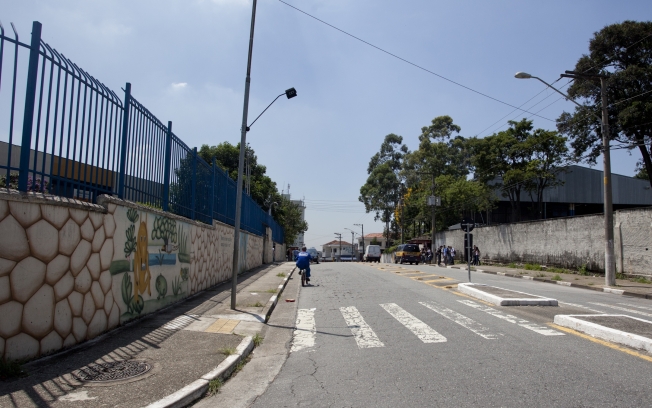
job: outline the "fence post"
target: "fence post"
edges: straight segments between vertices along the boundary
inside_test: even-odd
[[[125,96],[123,110],[122,137],[121,142],[120,161],[118,185],[118,196],[120,199],[124,199],[125,180],[126,174],[127,146],[127,142],[129,123],[129,118],[131,94],[131,84],[126,82],[125,92]]]
[[[217,158],[213,157],[212,164],[212,172],[211,193],[210,211],[211,221],[211,225],[214,218],[214,209],[215,193],[216,171],[216,159]]]
[[[197,173],[197,148],[195,147],[193,148],[192,163],[192,169],[191,202],[191,220],[195,220],[196,195]]]
[[[167,212],[169,209],[169,194],[170,172],[171,153],[172,137],[172,122],[168,120],[168,124],[166,138],[166,148],[165,152],[164,173],[163,197],[162,204],[162,209]]]
[[[37,21],[33,21],[30,50],[24,112],[23,127],[19,169],[18,190],[23,192],[27,191],[29,165],[31,149],[31,137],[32,133],[37,85],[38,67],[42,25]]]

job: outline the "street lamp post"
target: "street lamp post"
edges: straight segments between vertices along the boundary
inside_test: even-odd
[[[403,200],[404,199],[400,198],[398,204],[400,208],[400,234],[401,244],[405,243],[403,241]]]
[[[353,260],[354,242],[354,234],[358,233],[348,228],[343,228],[350,231],[351,231],[352,235],[352,248],[351,246],[352,262]]]
[[[362,240],[362,259],[364,256],[365,247],[364,236],[364,229],[363,224],[353,224],[356,226],[360,226],[362,231],[362,236],[361,234]]]
[[[250,127],[282,94],[277,97],[254,121],[251,125],[247,126],[248,116],[248,106],[249,102],[251,65],[252,57],[254,34],[257,0],[253,0],[248,53],[247,70],[246,75],[241,133],[241,137],[239,154],[235,217],[234,224],[234,244],[232,268],[231,309],[236,310],[237,275],[239,268],[239,242],[242,199],[242,188],[243,180],[244,160],[246,148],[246,134]],[[296,90],[293,87],[284,92],[288,99],[297,96]]]
[[[606,88],[606,81],[607,77],[605,75],[583,74],[572,71],[567,71],[560,76],[575,79],[581,78],[585,79],[588,78],[592,79],[599,78],[601,83],[601,93],[602,117],[595,115],[601,122],[601,128],[603,148],[603,162],[604,184],[603,198],[604,204],[605,255],[605,284],[610,287],[615,285],[615,265],[613,219],[612,192],[610,152]],[[580,107],[585,107],[572,99],[540,78],[536,77],[524,72],[516,72],[515,77],[519,79],[528,79],[533,78],[538,80],[546,85]]]

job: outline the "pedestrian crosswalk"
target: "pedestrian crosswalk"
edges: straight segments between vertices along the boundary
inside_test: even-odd
[[[480,337],[480,341],[489,340],[500,340],[504,335],[499,327],[504,321],[543,336],[564,336],[564,333],[543,325],[536,324],[477,302],[467,299],[456,302],[475,314],[473,318],[451,308],[434,301],[413,302],[409,304],[410,311],[406,310],[406,306],[395,303],[383,303],[378,305],[379,309],[373,311],[366,309],[372,320],[378,322],[378,314],[384,315],[383,310],[401,325],[383,325],[381,330],[375,330],[366,320],[356,306],[339,307],[343,324],[333,326],[332,315],[323,318],[329,320],[328,329],[332,330],[338,327],[351,332],[343,337],[352,338],[359,349],[386,347],[386,343],[382,338],[395,336],[397,331],[401,336],[413,336],[425,344],[446,343],[448,340],[443,330],[450,330],[451,326],[446,321],[452,322]],[[330,312],[330,310],[319,311],[315,308],[299,309],[291,352],[310,351],[317,345],[318,317]],[[425,311],[435,312],[425,321],[417,317],[413,313],[423,316]],[[392,333],[387,333],[388,327],[392,327]],[[484,312],[480,316],[476,311]],[[395,328],[403,326],[404,330]],[[483,319],[485,313],[488,317]],[[478,321],[482,317],[482,322]]]

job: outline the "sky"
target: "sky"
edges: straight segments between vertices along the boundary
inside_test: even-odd
[[[364,233],[381,232],[383,228],[358,200],[359,190],[366,180],[368,163],[388,133],[400,134],[411,151],[417,148],[420,129],[437,116],[448,115],[462,128],[460,135],[483,137],[506,128],[507,120],[531,117],[536,128],[555,129],[554,119],[574,106],[536,80],[517,80],[513,74],[522,70],[552,83],[587,51],[592,34],[607,25],[629,20],[645,21],[652,20],[652,4],[649,0],[607,1],[559,1],[319,0],[283,0],[291,5],[388,52],[432,72],[421,69],[317,21],[278,0],[258,0],[253,51],[249,113],[250,121],[287,88],[296,87],[298,98],[280,98],[248,132],[247,140],[280,190],[289,191],[293,199],[305,199],[308,230],[305,235],[306,245],[319,249],[341,232],[343,240],[351,240],[351,230],[362,232],[355,224],[364,224]],[[130,81],[133,95],[163,122],[172,121],[175,134],[191,147],[239,142],[252,5],[251,0],[19,0],[0,0],[0,20],[7,31],[13,21],[22,41],[29,42],[32,20],[43,23],[42,39],[117,93]],[[638,152],[612,151],[612,172],[633,176]],[[527,101],[521,112],[507,105],[520,106]]]

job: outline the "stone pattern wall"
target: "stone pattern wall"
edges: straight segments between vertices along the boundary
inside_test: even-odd
[[[0,356],[11,359],[29,359],[90,339],[119,324],[119,312],[111,291],[112,280],[109,269],[113,255],[113,245],[112,238],[115,231],[115,224],[103,207],[86,205],[86,209],[72,208],[62,205],[41,204],[32,202],[0,200]]]
[[[576,268],[586,265],[590,270],[604,271],[604,232],[603,215],[594,215],[551,219],[547,220],[480,227],[473,230],[474,242],[480,249],[482,259],[507,263],[512,262],[536,263],[546,265]],[[617,271],[634,275],[652,275],[652,208],[616,211],[614,215],[614,241]],[[457,230],[437,233],[437,245],[450,245],[456,248],[460,257],[464,242],[464,232]]]
[[[47,354],[92,338],[127,321],[146,314],[231,278],[234,228],[217,222],[212,226],[197,223],[161,212],[112,198],[105,198],[97,205],[56,197],[40,198],[34,195],[4,194],[0,195],[0,358],[11,360],[26,360]],[[263,238],[242,232],[244,269],[254,268],[262,264]],[[128,240],[139,241],[144,237],[145,247],[128,253]],[[137,270],[147,270],[148,283],[137,282]],[[190,255],[182,253],[182,237],[188,237]],[[161,236],[163,231],[178,233],[166,237],[167,245]]]
[[[191,229],[191,235],[192,247],[190,273],[190,293],[193,294],[208,288],[220,282],[226,281],[231,278],[231,274],[233,258],[233,240],[234,232],[233,228],[219,223],[214,229],[194,225]]]

